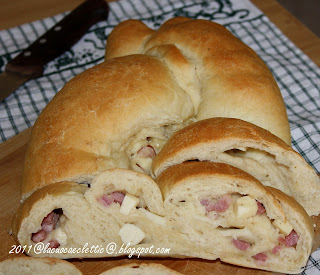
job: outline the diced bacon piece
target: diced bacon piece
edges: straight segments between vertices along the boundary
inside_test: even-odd
[[[151,158],[153,159],[156,155],[156,153],[154,149],[151,145],[146,145],[148,146],[143,146],[137,153],[138,156],[146,158]]]
[[[235,247],[243,251],[247,250],[250,246],[250,243],[247,243],[247,242],[235,239],[232,240],[232,241]]]
[[[114,202],[119,203],[121,205],[124,199],[125,195],[124,193],[116,191],[117,192],[113,192],[111,195],[112,199],[113,197]]]
[[[36,243],[41,242],[45,240],[47,236],[47,234],[45,230],[42,229],[37,232],[32,234],[32,241]]]
[[[105,194],[97,200],[101,203],[101,204],[107,207],[108,206],[112,204],[113,202],[118,203],[121,205],[125,196],[125,194],[121,192],[116,191],[110,194]]]
[[[278,240],[280,244],[284,245],[285,243],[285,238],[281,237],[279,237]]]
[[[266,212],[266,210],[263,205],[263,204],[258,201],[257,200],[258,211],[257,209],[257,214],[260,215],[261,215]]]
[[[271,251],[272,254],[277,254],[282,248],[282,246],[280,245],[278,245],[274,247]]]
[[[210,205],[209,204],[209,201],[207,200],[202,200],[200,201],[201,205],[206,206]]]
[[[297,233],[293,230],[292,230],[290,234],[285,238],[285,246],[287,247],[291,247],[296,246],[299,239],[299,237]]]
[[[212,211],[221,212],[225,212],[228,208],[230,205],[232,201],[232,199],[230,195],[224,195],[216,202],[211,202],[206,206],[206,210],[207,212]]]
[[[114,201],[114,200],[111,195],[107,194],[104,194],[99,200],[101,204],[107,207],[107,206],[111,205]]]
[[[255,260],[264,262],[266,261],[268,257],[267,254],[263,253],[259,253],[253,256],[253,257]]]
[[[56,226],[56,224],[59,218],[59,215],[55,213],[53,211],[47,215],[43,220],[41,226],[44,231],[48,233],[54,230]]]
[[[58,248],[60,245],[60,243],[55,239],[51,240],[49,242],[49,248]]]

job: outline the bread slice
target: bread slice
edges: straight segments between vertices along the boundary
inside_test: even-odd
[[[115,257],[123,255],[137,255],[139,251],[135,253],[124,249],[128,243],[130,247],[148,248],[153,246],[153,250],[144,250],[140,251],[142,255],[154,256],[156,247],[171,247],[169,238],[171,230],[165,218],[161,193],[156,183],[147,175],[124,169],[111,169],[96,177],[90,185],[71,182],[63,182],[49,185],[33,193],[21,206],[15,216],[12,229],[13,236],[21,244],[30,246],[34,249],[25,252],[32,256],[47,256],[61,258],[78,258]],[[44,248],[39,253],[37,243],[42,243]],[[91,249],[98,246],[101,250]],[[111,251],[113,244],[115,250]],[[168,253],[160,256],[168,256]]]
[[[72,264],[66,261],[60,259],[52,258],[19,257],[14,257],[16,258],[11,258],[0,262],[0,275],[34,275],[38,274],[55,275],[82,275],[82,272],[78,269]]]
[[[100,274],[101,275],[147,275],[151,274],[156,275],[175,275],[182,274],[167,267],[163,265],[154,263],[130,263],[132,264],[128,264],[115,267],[108,270]]]
[[[153,161],[153,173],[157,176],[163,171],[169,167],[186,161],[193,160],[217,162],[221,162],[229,164],[239,168],[247,172],[252,175],[265,185],[276,188],[293,197],[304,207],[309,215],[318,215],[320,212],[320,179],[312,167],[296,152],[279,138],[267,131],[257,126],[239,119],[227,118],[213,118],[194,123],[175,133],[168,141],[160,152]]]
[[[124,169],[111,169],[95,177],[90,185],[64,182],[49,185],[35,192],[25,200],[16,215],[13,226],[13,235],[20,244],[32,248],[27,251],[28,255],[39,257],[74,258],[89,258],[127,256],[175,257],[182,258],[193,257],[211,260],[220,259],[237,265],[289,273],[300,272],[310,255],[313,238],[313,227],[309,217],[301,206],[292,198],[275,189],[263,186],[259,181],[243,171],[230,165],[205,162],[187,162],[168,168],[157,179],[157,184],[150,176]],[[221,200],[222,208],[227,204],[227,209],[216,208],[215,203]],[[246,251],[236,248],[240,245],[248,246]],[[268,257],[261,260],[252,257]],[[156,253],[157,249],[161,249],[163,253]]]
[[[264,186],[254,178],[241,170],[226,164],[194,161],[180,164],[169,168],[160,175],[157,180],[162,191],[167,218],[171,221],[176,232],[184,236],[186,245],[193,243],[193,250],[184,252],[186,254],[208,259],[220,258],[223,262],[254,268],[286,273],[300,273],[306,264],[312,248],[314,234],[311,220],[305,211],[295,200],[276,189]]]

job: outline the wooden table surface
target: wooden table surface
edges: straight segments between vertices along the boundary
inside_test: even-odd
[[[23,159],[30,133],[30,129],[28,129],[0,145],[0,238],[1,242],[0,251],[0,261],[13,256],[8,253],[14,242],[13,238],[7,233],[10,226],[13,214],[18,206],[19,198],[19,184],[21,175]],[[82,0],[57,0],[53,1],[33,0],[0,0],[0,30],[5,29],[60,13],[74,8],[82,2]],[[320,39],[310,31],[294,17],[274,0],[250,0],[259,8],[278,26],[278,28],[320,67]],[[268,274],[265,272],[252,270],[243,268],[239,268],[216,261],[212,262],[203,260],[184,260],[170,259],[158,260],[148,259],[149,262],[160,262],[174,269],[181,271],[186,274],[211,274],[214,272],[220,273],[224,271],[234,272],[238,274]],[[122,258],[120,259],[93,259],[84,261],[78,260],[72,260],[85,274],[97,274],[108,268],[121,264],[130,262],[129,258]],[[314,222],[318,224],[317,232],[320,226],[318,219],[314,219]],[[318,238],[316,241],[318,247],[320,243],[318,233]]]

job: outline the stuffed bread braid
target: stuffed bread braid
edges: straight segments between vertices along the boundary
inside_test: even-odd
[[[219,251],[213,252],[194,250],[194,242],[185,241],[185,235],[178,230],[182,225],[171,220],[165,206],[165,187],[159,187],[149,176],[152,160],[160,151],[164,143],[178,130],[196,121],[218,116],[241,118],[269,130],[290,145],[290,132],[285,108],[280,92],[272,75],[266,66],[253,51],[237,39],[223,27],[210,21],[175,18],[164,23],[158,31],[151,30],[139,21],[131,20],[122,23],[114,29],[108,40],[106,50],[106,61],[75,77],[57,94],[40,115],[33,128],[25,159],[21,192],[21,204],[13,224],[13,236],[22,244],[33,245],[41,241],[53,248],[82,247],[86,242],[96,245],[114,242],[118,245],[129,241],[137,247],[159,246],[171,248],[170,257],[196,257],[215,259],[220,257]],[[307,249],[301,253],[299,243],[294,248],[304,261],[310,252],[311,233],[301,229],[310,226],[306,217],[292,225],[300,237],[300,242],[307,245]],[[103,257],[111,254],[70,254],[53,254],[59,258],[81,257]],[[226,168],[228,176],[239,171],[231,169],[232,173]],[[286,220],[284,213],[279,219]]]
[[[242,118],[272,132],[290,144],[290,132],[284,103],[276,83],[267,67],[256,54],[222,26],[206,20],[193,20],[185,18],[174,18],[164,23],[157,32],[152,30],[139,21],[129,20],[119,24],[113,31],[108,39],[106,50],[106,61],[75,77],[59,92],[42,112],[34,125],[24,164],[22,188],[22,201],[37,189],[53,183],[68,180],[78,182],[91,181],[93,175],[113,167],[125,168],[148,173],[154,156],[173,132],[191,122],[217,116]]]

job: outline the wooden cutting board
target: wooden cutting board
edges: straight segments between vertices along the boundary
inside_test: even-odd
[[[19,191],[23,160],[27,144],[30,134],[30,128],[0,145],[0,250],[0,261],[9,258],[19,256],[26,257],[22,254],[8,254],[15,242],[8,232],[12,221],[13,215],[17,208],[19,203]],[[272,274],[268,272],[261,271],[233,266],[219,261],[210,261],[195,259],[172,259],[168,258],[158,259],[142,259],[122,257],[122,258],[87,259],[83,260],[69,260],[73,263],[85,274],[98,274],[105,270],[115,266],[134,262],[154,262],[163,264],[184,274],[224,274],[235,273],[239,275],[256,274]],[[259,0],[252,0],[289,38],[313,60],[316,64],[320,65],[320,40],[274,0],[265,1]],[[312,219],[316,227],[316,237],[315,248],[320,247],[320,218],[317,217]],[[61,8],[58,12],[69,10],[72,1],[61,1]],[[39,0],[26,1],[41,6],[44,2]],[[28,19],[32,18],[34,20],[40,18],[38,14],[31,14]],[[41,12],[42,17],[54,15],[44,13],[50,9],[46,9]],[[26,3],[23,1],[17,2],[9,1],[8,3]],[[32,8],[31,11],[36,11],[36,8]],[[11,10],[17,10],[17,6],[16,8]],[[8,18],[12,18],[11,14]]]

